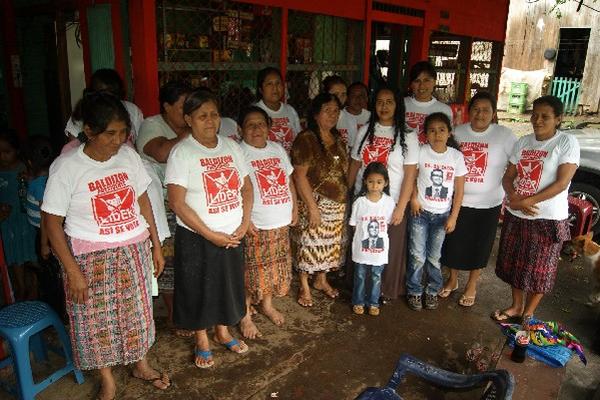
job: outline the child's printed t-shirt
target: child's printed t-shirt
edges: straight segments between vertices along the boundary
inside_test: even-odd
[[[394,126],[383,126],[376,122],[374,129],[374,135],[373,142],[369,143],[367,137],[361,148],[361,143],[367,134],[368,126],[363,126],[358,133],[350,157],[362,163],[357,175],[355,186],[355,194],[358,194],[362,185],[362,178],[364,170],[368,164],[375,161],[380,162],[388,169],[390,192],[391,197],[396,201],[398,200],[401,186],[403,179],[405,165],[415,165],[418,161],[419,147],[416,134],[413,132],[407,132],[405,136],[406,150],[404,154],[399,138],[394,146]],[[394,147],[392,151],[392,144]]]
[[[580,151],[579,143],[575,137],[558,130],[553,137],[544,141],[537,141],[534,134],[521,137],[517,142],[510,158],[510,163],[516,166],[518,174],[513,186],[517,193],[524,196],[530,196],[543,190],[557,180],[558,166],[568,163],[579,165]],[[509,207],[506,209],[514,215],[526,219],[541,219],[562,220],[568,218],[568,188],[553,197],[536,204],[538,211],[537,215],[533,216],[526,215],[520,211],[513,210]]]
[[[388,263],[389,243],[388,228],[395,206],[395,201],[389,196],[384,193],[382,197],[378,202],[373,202],[365,196],[361,196],[356,199],[353,205],[351,214],[349,224],[356,227],[352,243],[352,260],[357,263],[375,266],[381,266]]]
[[[424,123],[427,116],[436,112],[441,112],[447,115],[452,122],[453,120],[453,116],[452,109],[447,105],[434,98],[427,102],[419,102],[413,97],[404,97],[405,111],[405,116],[406,124],[418,134],[418,138],[421,145],[427,143],[427,140],[424,128]]]
[[[357,134],[357,124],[356,119],[353,115],[342,109],[340,113],[336,127],[343,141],[346,145],[349,151],[352,147]]]
[[[41,220],[40,208],[40,204],[42,201],[46,184],[48,177],[44,175],[35,178],[28,183],[27,192],[27,202],[26,206],[28,218],[29,223],[35,227],[40,228]]]
[[[241,148],[235,141],[218,136],[218,142],[216,148],[208,148],[202,145],[190,135],[174,146],[168,159],[165,179],[165,183],[178,185],[187,189],[185,199],[186,204],[193,209],[209,229],[231,235],[241,224],[243,214],[241,190],[244,179],[248,174]],[[177,224],[193,232],[181,219],[177,217]]]
[[[282,145],[289,154],[293,142],[297,134],[301,131],[300,122],[298,115],[294,108],[287,104],[281,103],[279,110],[275,111],[272,110],[261,100],[255,104],[255,105],[265,110],[272,120],[272,124],[269,133],[268,139]]]
[[[122,145],[117,154],[106,161],[100,162],[92,159],[83,152],[84,144],[76,149],[60,156],[51,165],[42,205],[42,211],[54,215],[65,217],[65,233],[73,238],[94,242],[106,242],[111,243],[127,241],[147,231],[147,224],[140,212],[138,197],[145,192],[151,181],[138,154],[130,146]]]
[[[483,132],[474,132],[469,123],[457,126],[453,134],[460,146],[468,172],[465,177],[464,196],[462,206],[482,209],[496,207],[502,203],[504,196],[504,192],[501,181],[510,156],[517,139],[515,135],[510,129],[493,123]]]
[[[256,148],[244,142],[240,144],[243,151],[253,188],[254,201],[251,216],[251,220],[258,229],[274,229],[289,225],[292,219],[293,199],[290,187],[290,176],[293,171],[293,167],[286,152],[281,145],[267,140],[265,148]]]
[[[227,117],[221,117],[221,120],[218,132],[218,135],[228,138],[240,143],[241,139],[238,130],[238,126],[236,122],[232,119]]]
[[[451,208],[454,189],[454,179],[458,176],[463,176],[467,174],[467,170],[462,153],[454,148],[448,147],[444,153],[437,153],[427,144],[420,147],[417,182],[418,199],[423,209],[435,214],[442,214],[448,212]]]

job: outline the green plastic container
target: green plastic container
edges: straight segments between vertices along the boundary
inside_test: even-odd
[[[526,98],[528,91],[528,83],[511,82],[511,87],[510,94],[513,95],[524,95]]]
[[[509,96],[509,105],[525,105],[527,101],[527,96],[524,94],[513,94],[512,92]]]

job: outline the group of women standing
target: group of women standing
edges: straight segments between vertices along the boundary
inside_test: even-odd
[[[155,338],[150,292],[151,273],[161,275],[160,288],[169,310],[169,318],[183,335],[194,335],[193,363],[201,369],[215,365],[207,330],[214,327],[214,341],[235,353],[246,353],[249,345],[233,337],[228,328],[239,323],[246,339],[261,335],[252,318],[255,304],[276,326],[284,323],[284,316],[275,306],[272,298],[286,295],[290,287],[292,264],[299,273],[298,304],[307,307],[314,305],[309,279],[314,277],[313,288],[334,299],[340,294],[327,280],[327,273],[346,264],[347,219],[352,193],[359,191],[366,166],[377,161],[388,169],[390,195],[395,204],[388,233],[391,253],[383,275],[382,296],[394,299],[406,293],[407,221],[406,209],[414,189],[425,117],[433,112],[451,113],[449,108],[432,97],[437,74],[430,64],[422,61],[411,68],[411,96],[400,98],[397,91],[385,86],[374,93],[370,114],[366,109],[366,87],[357,83],[348,88],[339,76],[326,79],[323,91],[312,100],[305,130],[301,131],[297,112],[284,102],[283,78],[278,70],[269,67],[258,74],[257,103],[241,112],[238,121],[241,145],[230,139],[215,95],[205,89],[193,90],[181,83],[169,83],[160,90],[161,113],[143,121],[135,144],[145,163],[127,143],[132,121],[121,101],[103,91],[86,95],[80,105],[83,143],[59,157],[52,166],[42,206],[52,246],[64,268],[71,332],[77,365],[84,369],[99,369],[102,377],[101,399],[113,398],[116,390],[110,367],[135,362],[134,375],[164,390],[171,384],[167,376],[148,366],[145,355]],[[457,288],[458,270],[471,270],[469,280],[459,303],[466,307],[474,305],[479,270],[487,266],[504,192],[508,197],[496,274],[513,287],[513,305],[492,315],[496,321],[531,315],[543,294],[553,287],[559,244],[569,236],[566,221],[566,190],[579,160],[576,140],[558,130],[563,112],[559,102],[548,96],[536,100],[532,117],[534,133],[519,140],[507,129],[495,124],[496,102],[488,93],[477,93],[469,103],[469,122],[453,130],[466,162],[464,197],[454,232],[446,236],[441,262],[451,268],[450,277],[438,295],[444,298]],[[157,201],[146,194],[152,180],[147,170],[152,169],[164,190],[169,230],[175,239],[162,242],[152,210]]]

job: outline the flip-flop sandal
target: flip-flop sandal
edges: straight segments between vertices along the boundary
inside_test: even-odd
[[[207,363],[203,364],[199,364],[194,358],[194,363],[197,368],[205,369],[210,368],[215,365],[214,364],[214,360],[212,358],[212,352],[209,350],[205,350],[195,349],[194,354],[195,357],[199,357],[203,359]]]
[[[136,376],[132,373],[132,376],[135,378],[149,383],[156,388],[160,390],[164,390],[168,389],[171,385],[171,382],[168,376],[165,372],[159,372],[160,376],[160,377],[151,378],[147,378]],[[164,387],[158,386],[162,383]]]
[[[215,341],[220,344],[226,347],[228,350],[237,354],[241,354],[246,353],[249,349],[247,345],[243,341],[239,341],[235,338],[230,341],[226,343],[222,343],[215,339]],[[237,351],[233,349],[236,345],[237,347],[238,345],[239,351]]]
[[[442,298],[446,298],[450,296],[450,294],[458,289],[458,284],[452,289],[446,289],[448,288],[443,289],[438,293],[438,297]]]
[[[476,295],[472,296],[467,296],[463,294],[460,299],[459,298],[458,304],[464,307],[472,307],[475,303]]]
[[[507,314],[504,310],[495,310],[490,316],[490,318],[496,322],[513,323],[520,323],[522,318],[518,315],[511,315]]]

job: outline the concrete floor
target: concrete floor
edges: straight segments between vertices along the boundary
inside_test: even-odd
[[[488,317],[493,309],[506,306],[510,300],[509,287],[494,276],[494,258],[482,276],[476,305],[470,309],[462,308],[456,303],[460,295],[460,290],[440,303],[439,310],[415,312],[409,310],[402,299],[383,307],[379,317],[353,315],[349,305],[350,294],[347,290],[335,301],[316,294],[314,308],[306,309],[294,303],[295,287],[287,298],[279,300],[277,304],[287,317],[285,327],[277,328],[262,316],[255,318],[264,338],[248,342],[251,351],[243,355],[234,355],[213,343],[215,366],[208,370],[196,369],[192,363],[193,340],[175,337],[165,326],[164,318],[158,317],[158,338],[149,355],[152,364],[170,373],[173,384],[169,390],[161,392],[131,377],[127,368],[121,367],[115,369],[119,387],[117,399],[320,399],[352,399],[367,386],[381,386],[387,381],[400,354],[409,353],[435,365],[458,372],[469,371],[464,352],[476,341],[493,346],[503,343],[499,329]],[[539,318],[562,321],[581,340],[587,349],[593,338],[598,310],[583,305],[590,287],[586,272],[580,259],[573,262],[561,262],[555,290],[543,300],[538,313]],[[588,364],[585,368],[576,357],[569,362],[558,399],[591,400],[600,381],[600,357],[588,351]],[[98,381],[94,374],[85,373],[86,383],[77,386],[71,376],[63,378],[37,397],[42,400],[53,399],[92,399],[98,388]],[[406,399],[474,399],[479,397],[475,392],[444,393],[415,379],[408,379],[398,391]],[[10,398],[5,394],[0,392],[0,398]],[[532,392],[530,399],[540,399]],[[466,278],[461,275],[461,286]],[[340,279],[337,287],[344,286]]]

